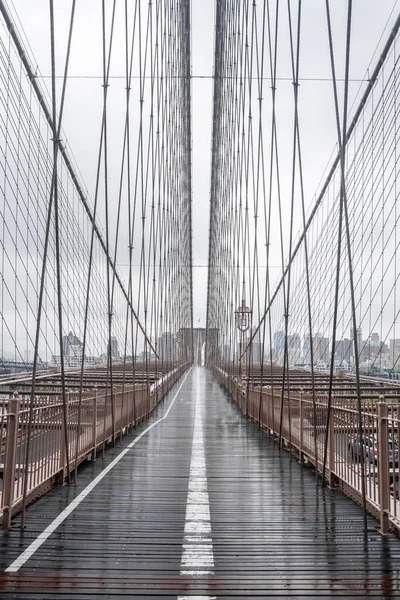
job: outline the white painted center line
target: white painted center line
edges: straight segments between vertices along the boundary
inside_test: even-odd
[[[181,575],[197,576],[214,575],[214,559],[212,539],[209,500],[204,447],[202,411],[199,376],[200,371],[198,368],[197,372],[194,427],[188,489],[183,546],[181,562]],[[178,596],[178,600],[196,599],[201,600],[210,600],[216,597],[191,595],[189,596]]]

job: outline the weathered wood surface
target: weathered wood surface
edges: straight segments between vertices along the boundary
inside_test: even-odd
[[[25,531],[21,534],[19,517],[15,518],[10,532],[0,532],[0,596],[6,598],[73,598],[77,599],[138,597],[155,598],[199,597],[210,598],[248,598],[371,597],[392,598],[400,595],[400,540],[394,536],[384,537],[377,532],[378,523],[369,517],[369,533],[364,539],[362,512],[354,503],[337,492],[316,487],[313,472],[301,466],[253,425],[243,419],[238,410],[207,371],[197,368],[188,375],[167,418],[152,428],[121,460],[21,568],[17,573],[3,572],[65,507],[139,434],[165,414],[182,380],[177,383],[149,421],[145,421],[117,446],[93,463],[87,462],[81,467],[77,485],[56,488],[29,508]],[[182,558],[196,403],[201,408],[212,546],[214,564],[205,575],[201,566],[193,567],[191,574],[182,573]]]

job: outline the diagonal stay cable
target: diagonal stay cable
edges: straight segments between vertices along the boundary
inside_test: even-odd
[[[27,438],[25,457],[25,473],[23,490],[22,507],[21,528],[24,528],[28,482],[28,471],[33,414],[33,409],[37,368],[39,341],[45,279],[46,274],[47,256],[54,192],[56,185],[57,170],[56,167],[53,171],[48,209],[45,238],[38,304],[38,311],[36,327],[35,344],[32,377]],[[61,129],[65,97],[70,52],[74,20],[75,0],[74,0],[71,11],[70,25],[66,59],[64,71],[64,76],[61,99],[58,126],[52,129],[58,141]],[[63,388],[63,402],[64,428],[66,432],[65,442],[66,446],[67,468],[69,474],[68,453],[68,438],[66,418],[65,387]],[[55,142],[54,153],[54,163],[56,164],[58,157],[59,144]],[[0,3],[0,10],[3,4],[4,3]]]
[[[76,188],[79,197],[83,205],[104,253],[111,269],[115,273],[115,277],[138,325],[154,353],[157,354],[150,341],[144,328],[140,322],[138,315],[129,297],[122,280],[117,270],[112,258],[106,251],[106,243],[93,215],[92,209],[89,205],[86,195],[83,190],[65,146],[60,142],[58,145],[58,150],[61,154]],[[34,90],[40,105],[51,130],[53,130],[53,120],[49,108],[39,85],[35,74],[30,64],[23,46],[3,0],[0,0],[0,11],[4,19],[6,26],[9,31],[20,58],[23,64],[29,80]]]
[[[339,145],[341,178],[340,187],[340,210],[339,221],[337,265],[333,330],[332,352],[329,385],[327,421],[325,436],[322,482],[324,486],[327,457],[327,450],[331,413],[334,360],[336,340],[336,333],[341,255],[342,221],[344,215],[347,247],[353,328],[356,376],[359,440],[361,448],[362,426],[362,418],[361,395],[356,312],[350,235],[345,176],[347,116],[348,110],[348,87],[350,56],[351,25],[352,15],[352,0],[348,0],[347,33],[346,42],[345,80],[342,133],[341,131],[338,102],[337,84],[335,74],[332,34],[329,9],[329,0],[326,0],[326,4],[332,77],[334,93],[336,121]],[[367,516],[364,459],[361,452],[361,477],[364,526],[364,532],[367,533]]]
[[[364,92],[356,110],[353,118],[348,128],[345,137],[346,144],[351,137],[362,114],[365,106],[378,78],[387,57],[398,32],[400,28],[400,15],[399,15],[391,31],[388,39],[381,53],[374,69],[368,81]],[[293,250],[291,260],[294,260],[302,245],[305,237],[324,198],[327,190],[335,174],[340,163],[340,151],[336,155],[306,223],[306,227],[302,231],[296,244]],[[254,328],[252,335],[250,337],[246,350],[252,342],[272,306],[278,294],[280,289],[284,283],[288,268],[288,264],[283,274],[276,286],[275,291],[268,302],[263,315],[258,326]]]
[[[52,177],[53,187],[54,209],[55,246],[56,268],[56,280],[58,323],[58,330],[60,354],[61,380],[63,415],[63,426],[66,462],[66,473],[68,484],[70,481],[69,443],[68,436],[68,420],[66,400],[65,373],[63,338],[63,314],[61,284],[60,236],[59,182],[58,181],[58,152],[60,128],[57,124],[57,108],[55,70],[56,72],[55,46],[54,0],[50,0],[50,21],[51,55],[52,85],[53,155],[53,173]],[[68,71],[69,54],[71,43],[75,9],[75,0],[72,5],[69,36],[68,41],[67,61],[65,71]]]

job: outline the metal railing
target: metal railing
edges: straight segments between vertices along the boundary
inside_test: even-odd
[[[249,386],[247,392],[243,390],[239,380],[216,368],[214,372],[220,382],[228,390],[243,413],[274,437],[280,436],[284,446],[295,451],[300,463],[309,462],[322,474],[326,439],[327,441],[327,458],[325,478],[329,486],[338,488],[358,503],[362,505],[362,472],[364,474],[367,508],[369,512],[379,520],[382,534],[392,530],[400,531],[399,460],[399,403],[391,403],[382,395],[377,399],[363,400],[362,421],[362,443],[360,440],[356,399],[334,395],[327,435],[326,430],[328,411],[326,394],[317,394],[314,413],[311,393],[296,391],[289,394],[269,387]]]
[[[0,433],[1,441],[0,472],[2,476],[2,488],[0,492],[0,517],[2,529],[10,528],[12,516],[22,508],[25,487],[27,504],[52,487],[56,481],[64,483],[68,476],[63,411],[63,404],[60,396],[36,396],[31,427],[29,428],[30,409],[28,400],[16,392],[11,400],[0,401]],[[132,384],[114,388],[114,403],[109,395],[105,395],[104,390],[96,389],[85,391],[80,401],[78,392],[67,392],[66,421],[70,472],[90,455],[95,460],[98,449],[104,447],[107,442],[121,435],[128,429],[147,417],[189,365],[185,364],[163,375],[160,380],[153,383]],[[26,458],[28,431],[30,436],[28,462]]]

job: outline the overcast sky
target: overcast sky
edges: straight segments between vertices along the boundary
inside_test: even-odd
[[[194,324],[200,326],[205,326],[210,176],[212,100],[213,82],[214,13],[215,7],[213,0],[192,0],[193,178]],[[325,3],[321,0],[303,0],[300,105],[306,197],[307,204],[311,207],[316,190],[335,148],[336,138],[325,15]],[[64,122],[65,133],[89,193],[93,198],[102,99],[101,80],[92,76],[101,76],[101,0],[77,1],[77,8]],[[354,6],[351,58],[350,106],[356,101],[363,87],[369,65],[374,65],[398,12],[398,0],[355,0]],[[33,54],[43,83],[50,87],[49,12],[47,0],[14,0],[8,3],[19,19]],[[284,16],[286,3],[282,3],[278,73],[278,125],[281,142],[283,172],[290,178],[293,97],[289,56],[288,31]],[[337,71],[339,79],[344,73],[344,43],[347,3],[343,0],[335,0],[331,4]],[[71,1],[55,1],[58,74],[62,73]],[[124,80],[116,78],[111,84],[110,101],[112,106],[113,93],[122,95]],[[122,61],[118,56],[118,41],[111,75],[123,75]],[[115,127],[121,124],[122,113],[115,109],[114,120]],[[264,93],[267,103],[270,90],[267,80]],[[272,262],[279,263],[279,254],[272,255]],[[118,161],[115,157],[115,179],[118,174]],[[111,151],[111,168],[114,159]]]

